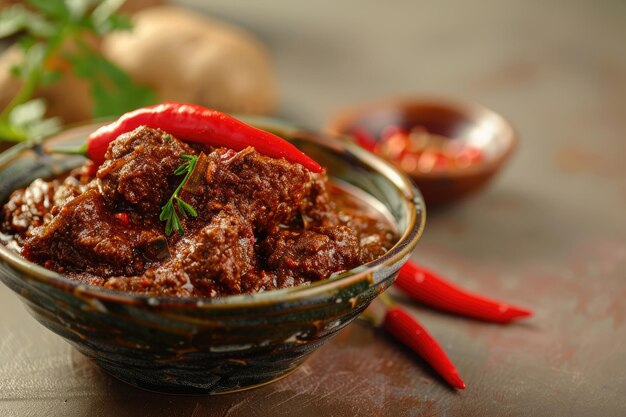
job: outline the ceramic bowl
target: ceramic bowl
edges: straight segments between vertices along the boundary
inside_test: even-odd
[[[400,267],[409,257],[421,234],[425,219],[423,200],[408,178],[384,161],[348,142],[341,142],[316,135],[288,130],[293,143],[326,167],[333,181],[360,195],[374,208],[386,213],[399,232],[399,240],[392,249],[379,259],[327,280],[309,285],[249,295],[231,296],[217,299],[152,297],[108,290],[81,284],[27,261],[0,243],[0,279],[19,296],[36,320],[63,338],[113,376],[132,385],[159,392],[193,394],[225,393],[254,387],[273,381],[290,373],[316,349],[335,335],[361,313],[377,295],[391,285]],[[81,157],[44,154],[41,145],[15,147],[0,155],[0,201],[6,201],[11,191],[26,185],[38,177],[49,177],[65,172],[83,162]],[[98,126],[92,125],[72,129],[47,140],[45,144],[69,146],[78,144]]]
[[[458,201],[482,189],[502,167],[516,149],[517,137],[512,125],[504,118],[493,111],[474,103],[442,98],[417,98],[395,98],[358,105],[340,111],[329,123],[327,128],[330,133],[349,136],[357,129],[363,129],[373,138],[379,138],[384,128],[393,125],[409,130],[416,126],[421,126],[430,133],[452,138],[461,138],[468,144],[480,149],[484,158],[480,163],[460,169],[435,170],[424,173],[415,171],[407,173],[416,183],[429,207],[439,206]]]

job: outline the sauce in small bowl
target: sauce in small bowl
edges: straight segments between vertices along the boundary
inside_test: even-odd
[[[476,104],[446,99],[424,98],[408,98],[404,99],[389,99],[352,107],[339,112],[328,124],[328,130],[334,134],[350,136],[361,146],[391,162],[411,177],[418,186],[429,206],[439,206],[458,201],[482,189],[500,169],[516,148],[517,136],[509,122],[493,111]]]

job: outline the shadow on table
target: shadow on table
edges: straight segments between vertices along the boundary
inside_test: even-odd
[[[128,385],[111,377],[77,351],[72,351],[72,363],[76,379],[92,385],[81,407],[84,415],[99,416],[183,416],[187,417],[214,416],[246,417],[263,416],[331,416],[378,415],[383,411],[392,415],[405,415],[412,410],[420,412],[416,416],[433,415],[435,402],[423,400],[415,389],[417,377],[431,391],[446,391],[445,386],[434,383],[427,369],[425,375],[417,368],[407,366],[414,358],[399,349],[391,358],[385,353],[393,342],[368,325],[355,323],[342,332],[330,343],[324,346],[293,374],[275,383],[255,389],[232,394],[211,396],[192,396],[170,395],[148,392]],[[393,384],[383,382],[389,377],[393,378]]]

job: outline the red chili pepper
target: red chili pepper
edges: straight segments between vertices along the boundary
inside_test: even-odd
[[[437,342],[418,321],[400,307],[394,306],[389,308],[385,316],[384,325],[387,331],[404,344],[410,348],[419,355],[437,371],[439,375],[453,387],[457,389],[464,389],[466,385],[459,375],[456,369],[441,346]]]
[[[527,317],[532,315],[531,311],[523,308],[514,306],[466,291],[448,282],[431,271],[409,261],[401,268],[394,285],[405,292],[414,299],[435,308],[460,315],[494,322],[505,323],[517,318]]]
[[[376,146],[376,140],[363,128],[358,126],[352,131],[352,135],[355,139],[358,145],[367,150],[374,153]]]
[[[290,162],[299,164],[311,171],[317,173],[322,172],[322,167],[316,162],[302,152],[289,142],[273,134],[248,125],[224,113],[195,105],[170,102],[162,104],[141,108],[123,115],[115,122],[102,127],[90,135],[87,140],[85,153],[97,165],[102,164],[109,144],[121,134],[131,131],[142,125],[154,128],[159,128],[181,139],[206,145],[215,146],[223,146],[236,150],[241,150],[249,146],[253,147],[261,154],[275,158],[284,158]]]

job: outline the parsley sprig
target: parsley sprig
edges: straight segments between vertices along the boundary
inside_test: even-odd
[[[18,4],[0,9],[0,38],[18,35],[17,43],[22,53],[21,61],[11,70],[11,74],[21,80],[21,87],[9,104],[0,113],[0,139],[16,142],[32,139],[38,139],[56,132],[61,128],[61,120],[54,118],[45,118],[45,102],[40,99],[32,100],[38,87],[57,82],[61,77],[60,69],[69,66],[76,76],[89,82],[93,108],[92,114],[96,118],[115,116],[139,107],[155,103],[156,96],[150,88],[138,85],[123,71],[100,54],[100,52],[84,40],[103,36],[115,30],[127,30],[131,28],[130,20],[117,12],[123,0],[26,0],[29,7]]]
[[[159,218],[162,221],[166,221],[165,230],[167,237],[171,234],[173,230],[177,231],[182,237],[184,233],[181,222],[176,209],[185,217],[197,217],[198,215],[195,209],[189,204],[180,198],[179,194],[197,164],[198,157],[191,155],[181,155],[180,158],[185,161],[174,171],[175,176],[185,174],[185,176],[165,205],[162,208]]]

